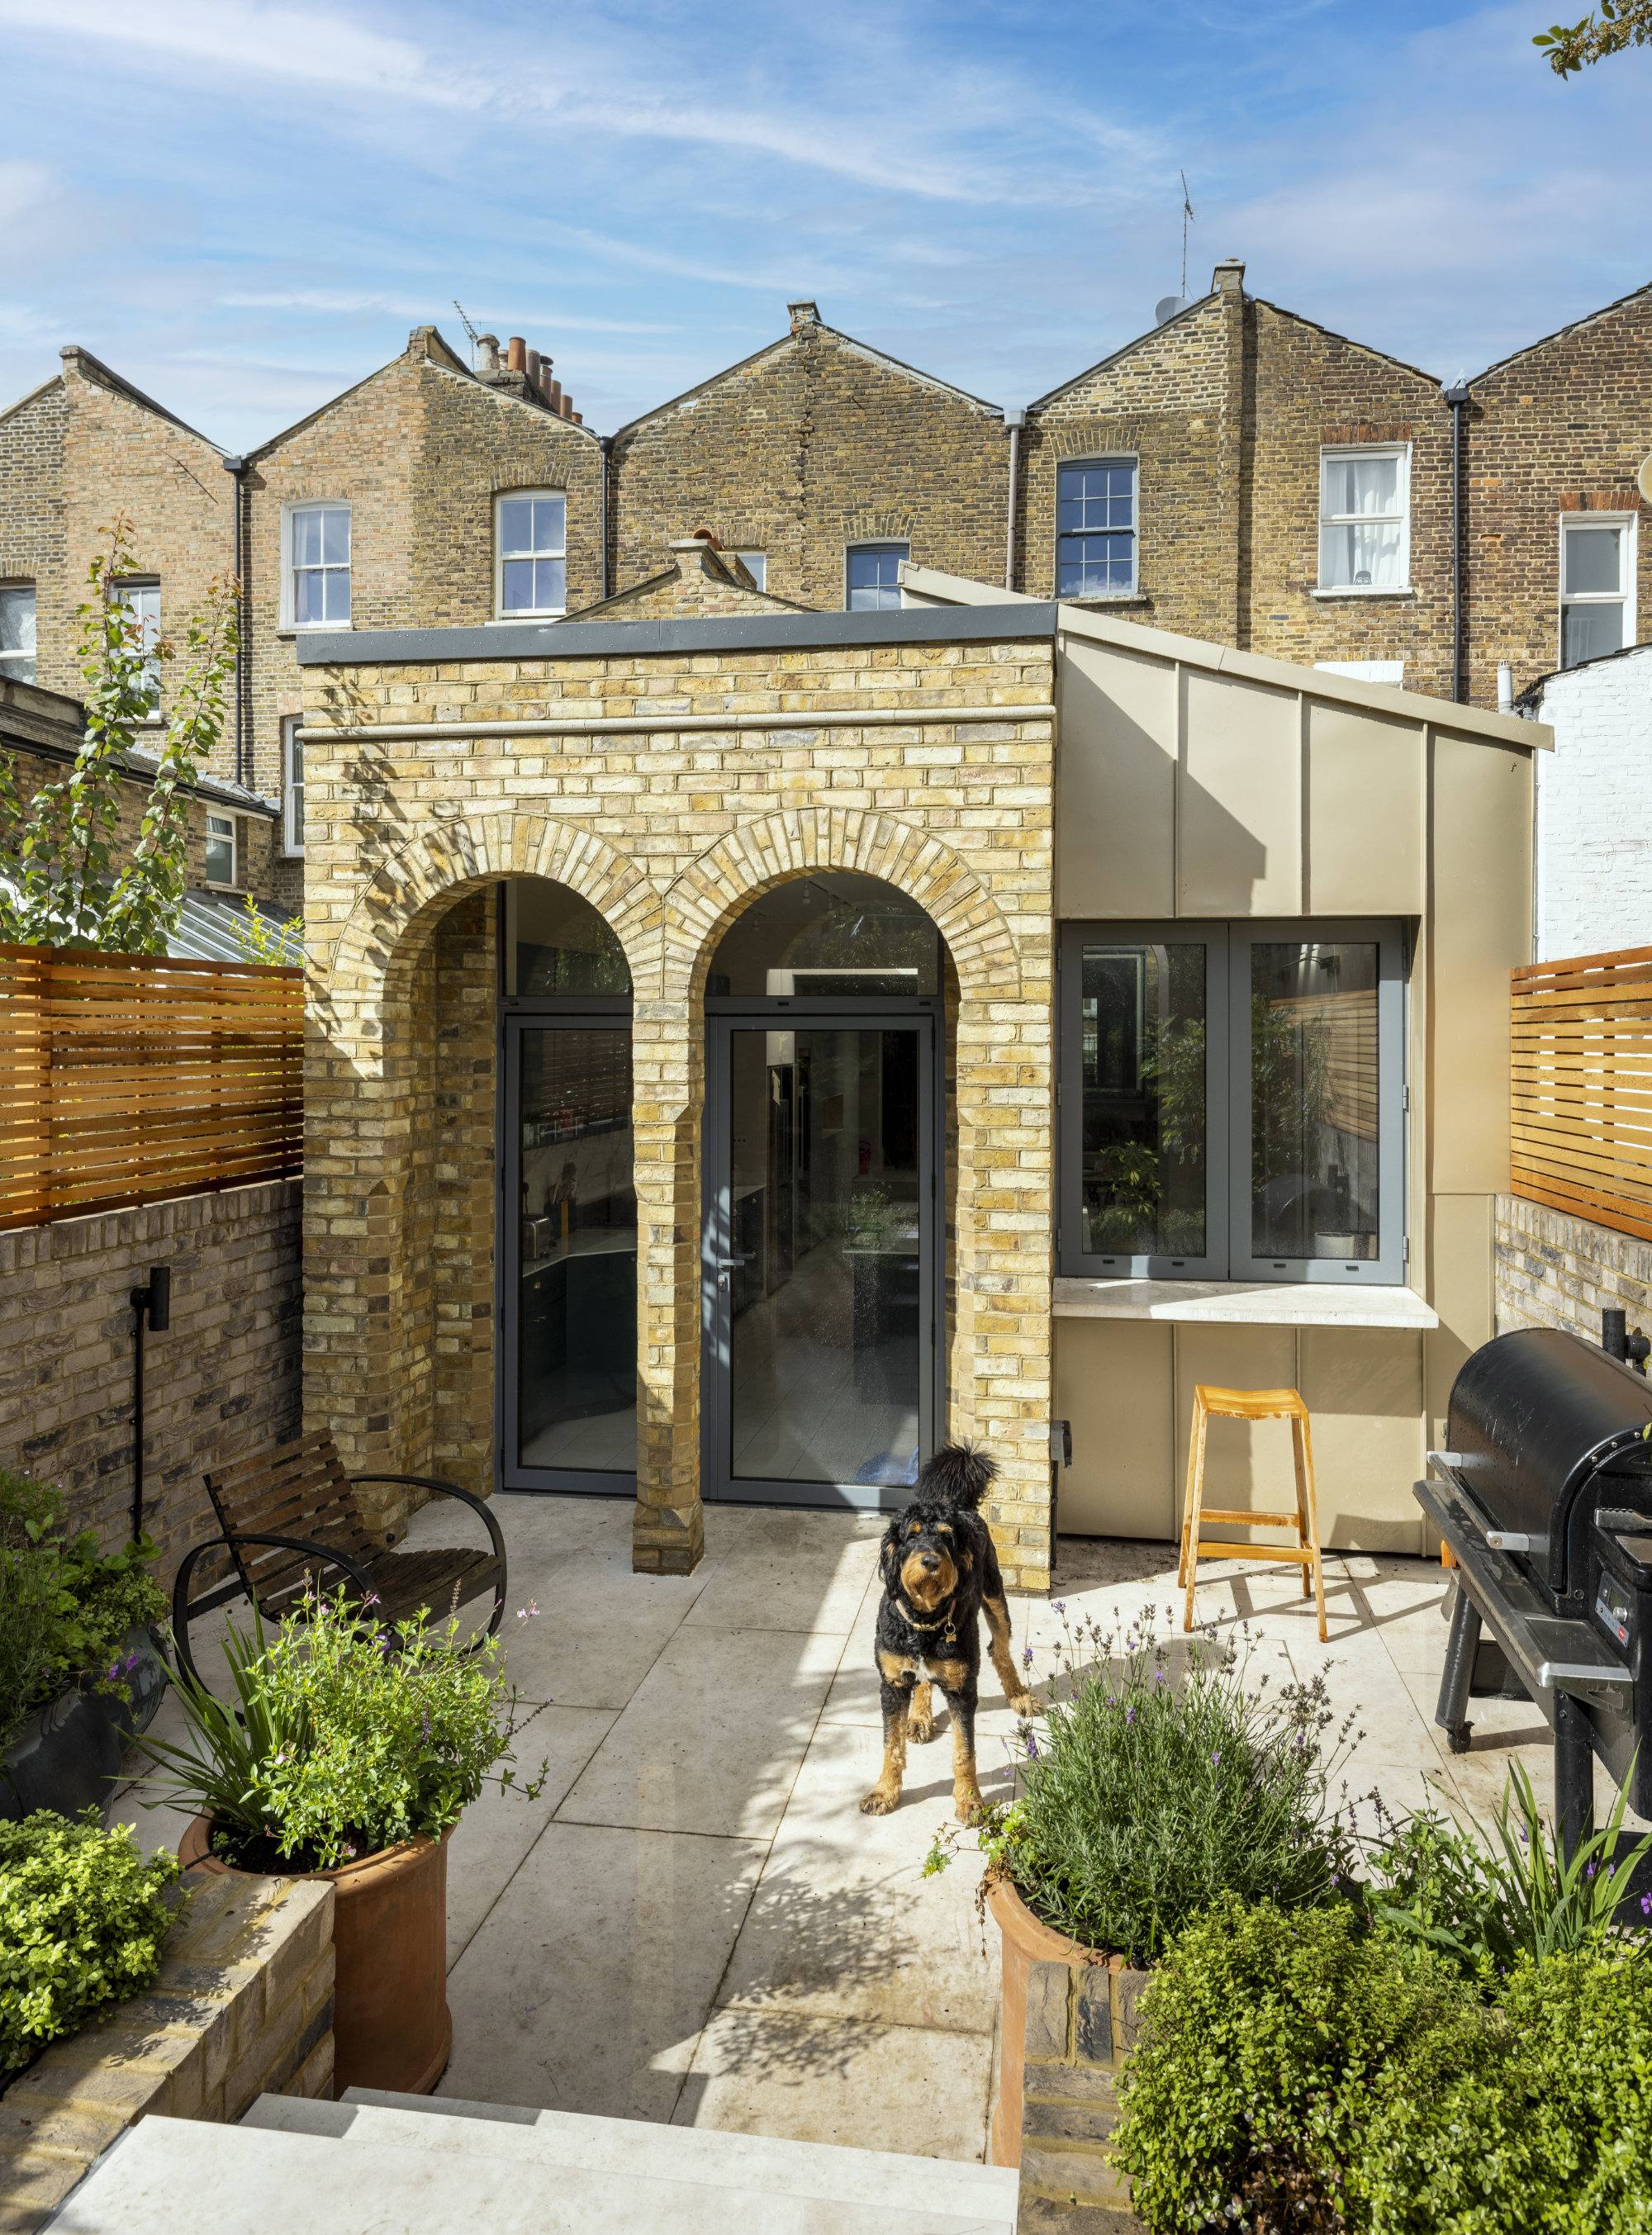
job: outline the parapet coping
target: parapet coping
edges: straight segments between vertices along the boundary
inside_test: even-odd
[[[1405,1286],[1346,1284],[1309,1281],[1279,1283],[1059,1277],[1053,1283],[1054,1317],[1164,1321],[1173,1324],[1225,1324],[1428,1330],[1439,1327],[1439,1314],[1415,1290]]]
[[[972,608],[914,607],[886,612],[800,612],[743,616],[594,621],[395,630],[318,631],[296,639],[300,666],[628,658],[654,655],[967,642],[1017,641],[1054,638],[1059,608],[1052,600]]]

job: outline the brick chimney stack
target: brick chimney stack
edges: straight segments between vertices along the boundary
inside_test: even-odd
[[[1218,262],[1213,270],[1212,292],[1242,294],[1242,285],[1246,266],[1243,259],[1229,258]]]
[[[789,303],[787,306],[790,318],[790,331],[795,335],[816,327],[821,324],[818,305],[813,300],[803,299]]]

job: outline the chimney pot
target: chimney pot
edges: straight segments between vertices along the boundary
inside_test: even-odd
[[[545,391],[547,400],[554,410],[560,410],[562,393],[561,384],[558,379],[551,378],[547,384]]]
[[[530,383],[536,386],[540,385],[541,361],[540,352],[536,350],[530,348],[526,352],[526,371]]]
[[[583,425],[583,414],[576,411],[572,415],[574,423]]]
[[[477,347],[480,361],[478,370],[484,374],[496,374],[499,370],[499,347],[498,338],[490,332],[477,336]]]
[[[820,324],[819,310],[816,302],[806,298],[789,303],[787,306],[790,318],[790,330],[795,334]]]
[[[572,422],[574,416],[571,394],[564,390],[560,399],[559,409],[561,416],[564,419]]]
[[[508,368],[511,372],[527,373],[527,347],[524,338],[518,336],[509,338],[508,347]]]

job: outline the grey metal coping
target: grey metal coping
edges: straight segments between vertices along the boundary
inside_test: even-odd
[[[799,612],[764,615],[600,621],[305,633],[296,639],[301,665],[620,657],[665,653],[1023,639],[1054,636],[1059,608],[1054,602],[1020,600],[1001,606],[932,607],[887,612]]]

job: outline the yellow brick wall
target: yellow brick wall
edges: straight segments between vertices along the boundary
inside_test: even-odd
[[[954,1298],[948,1432],[980,1437],[1003,1470],[990,1515],[1013,1586],[1046,1581],[1052,1194],[1052,724],[993,711],[1051,703],[1049,644],[854,645],[769,652],[716,649],[675,655],[311,668],[306,675],[306,720],[367,732],[311,744],[305,914],[311,931],[312,1021],[306,1100],[306,1419],[331,1427],[351,1470],[429,1471],[435,1441],[475,1446],[478,1475],[491,1432],[491,1356],[419,1269],[436,1232],[417,1176],[442,1085],[431,1007],[465,998],[487,1019],[480,965],[442,961],[458,908],[508,875],[562,881],[600,908],[625,945],[634,982],[633,1072],[640,1257],[638,1565],[683,1572],[699,1557],[699,1155],[705,969],[724,928],[762,890],[814,868],[850,868],[886,879],[923,905],[941,928],[956,983],[949,1062],[955,1076],[947,1213]],[[473,1073],[469,1118],[452,1123],[441,1190],[467,1196],[476,1235],[492,1146]],[[488,737],[467,731],[475,722],[654,717],[643,732]],[[672,727],[672,716],[773,715],[772,727],[695,732]],[[811,714],[896,712],[894,724],[811,725]],[[482,1300],[475,1263],[448,1286],[449,1306]],[[456,1345],[434,1380],[428,1361],[444,1340]],[[386,724],[430,729],[429,736],[375,737]]]

